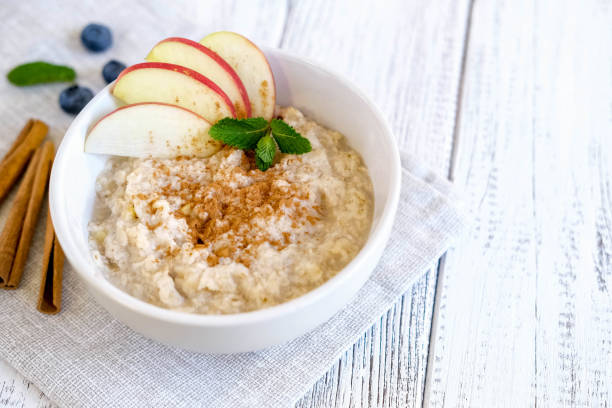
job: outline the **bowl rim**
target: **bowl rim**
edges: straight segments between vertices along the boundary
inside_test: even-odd
[[[252,311],[233,314],[215,315],[199,314],[166,309],[141,300],[120,289],[99,274],[84,272],[92,269],[97,270],[96,266],[91,262],[90,254],[80,254],[70,235],[65,233],[68,221],[58,198],[63,196],[61,178],[63,171],[63,159],[66,144],[62,141],[58,149],[51,175],[49,191],[50,210],[57,236],[66,256],[80,277],[107,296],[124,307],[153,319],[190,326],[205,327],[227,327],[272,320],[285,316],[319,302],[322,298],[336,291],[346,283],[365,262],[367,257],[375,250],[381,239],[385,239],[385,231],[390,231],[394,220],[399,200],[401,181],[401,169],[399,151],[392,130],[383,113],[369,97],[354,83],[335,71],[312,61],[278,48],[262,47],[266,54],[271,54],[328,74],[348,88],[371,109],[375,117],[385,130],[381,140],[388,144],[392,154],[388,159],[391,171],[389,175],[390,181],[389,195],[384,206],[380,220],[370,231],[367,241],[354,258],[334,276],[316,288],[298,297],[277,305]],[[67,141],[71,139],[83,120],[83,114],[108,92],[113,82],[98,93],[72,122],[63,137]]]

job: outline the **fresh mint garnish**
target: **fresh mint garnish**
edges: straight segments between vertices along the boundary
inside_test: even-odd
[[[39,61],[20,65],[12,69],[7,75],[8,80],[15,85],[20,86],[25,86],[53,82],[69,82],[74,80],[76,76],[75,72],[72,68],[65,66],[52,64],[45,62]]]
[[[311,145],[308,139],[302,137],[292,126],[281,120],[275,119],[271,121],[270,126],[275,140],[278,145],[281,152],[292,154],[300,154],[311,151]]]
[[[258,141],[257,146],[255,152],[258,157],[264,162],[268,163],[272,163],[274,159],[276,151],[276,145],[271,135],[267,134]]]
[[[261,160],[259,156],[256,156],[255,159],[257,167],[262,171],[265,171],[271,166],[272,162],[265,162]]]
[[[254,150],[258,142],[266,133],[269,127],[268,122],[263,118],[250,118],[238,120],[231,118],[225,118],[218,121],[215,125],[210,128],[209,132],[210,136],[217,140],[221,141],[228,145],[244,150]]]
[[[222,119],[210,128],[209,133],[212,138],[234,147],[244,150],[255,150],[256,164],[260,170],[265,171],[273,164],[277,146],[282,153],[295,154],[303,154],[311,151],[311,145],[309,140],[300,135],[295,129],[281,119],[273,119],[270,123],[263,118],[255,118],[240,119],[226,118]]]

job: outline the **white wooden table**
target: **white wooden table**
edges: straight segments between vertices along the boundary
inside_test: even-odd
[[[474,217],[470,234],[365,333],[298,403],[298,407],[535,406],[611,406],[612,395],[612,3],[604,0],[495,0],[283,1],[264,1],[212,1],[211,16],[202,19],[202,33],[225,27],[242,32],[261,43],[281,47],[311,58],[344,73],[369,93],[386,113],[396,133],[399,146],[410,151],[465,190],[465,200]],[[0,360],[0,407],[44,407],[53,405],[37,388]],[[102,20],[93,10],[91,20]]]

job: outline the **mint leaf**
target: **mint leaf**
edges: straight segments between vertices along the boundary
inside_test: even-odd
[[[272,162],[265,162],[260,159],[259,156],[256,156],[255,159],[257,167],[262,171],[265,171],[271,166]]]
[[[276,152],[276,144],[282,152],[292,154],[301,154],[311,151],[311,145],[308,139],[304,138],[292,127],[282,120],[274,119],[269,123],[262,117],[244,119],[224,118],[220,120],[209,129],[209,133],[212,138],[231,146],[245,150],[254,150],[256,165],[260,170],[265,171],[272,165]]]
[[[266,171],[271,165],[273,163],[276,152],[276,144],[270,133],[269,133],[262,137],[259,141],[255,150],[256,156],[256,164],[258,168],[262,171]]]
[[[292,154],[303,154],[311,151],[311,145],[308,139],[301,136],[295,129],[285,122],[278,119],[273,119],[270,124],[273,136],[277,143],[281,152]]]
[[[69,82],[74,80],[76,76],[75,71],[71,68],[66,66],[50,64],[50,63],[39,61],[20,65],[12,69],[7,75],[8,80],[15,85],[20,86],[27,86],[41,83],[58,82]]]
[[[269,163],[273,162],[276,151],[276,145],[272,137],[268,134],[261,138],[257,144],[257,147],[255,151],[256,155],[264,162]]]
[[[263,117],[243,119],[225,118],[220,120],[209,129],[209,133],[212,138],[223,142],[228,145],[245,150],[250,150],[255,149],[260,138],[264,136],[269,127],[268,123]]]

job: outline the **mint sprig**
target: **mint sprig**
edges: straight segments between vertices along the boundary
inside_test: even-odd
[[[13,84],[19,86],[24,86],[33,85],[41,83],[58,82],[69,82],[74,80],[76,76],[75,71],[71,68],[66,66],[51,64],[46,62],[38,61],[20,65],[12,69],[7,75],[7,79]]]
[[[213,126],[209,130],[210,136],[217,140],[224,142],[225,144],[245,150],[250,150],[255,149],[259,140],[265,135],[268,130],[269,126],[268,122],[263,118],[250,118],[238,120],[231,118],[225,118],[220,120]]]
[[[277,146],[282,153],[293,154],[301,154],[310,152],[312,148],[309,140],[300,135],[292,126],[280,119],[274,119],[270,122],[260,117],[255,118],[240,119],[226,118],[222,119],[210,128],[209,133],[212,138],[234,147],[244,150],[254,150],[257,167],[262,171],[266,171],[274,161]]]
[[[270,122],[271,130],[275,140],[278,145],[280,150],[284,153],[295,154],[299,154],[311,151],[311,145],[308,139],[302,137],[292,126],[281,120],[275,119]]]

